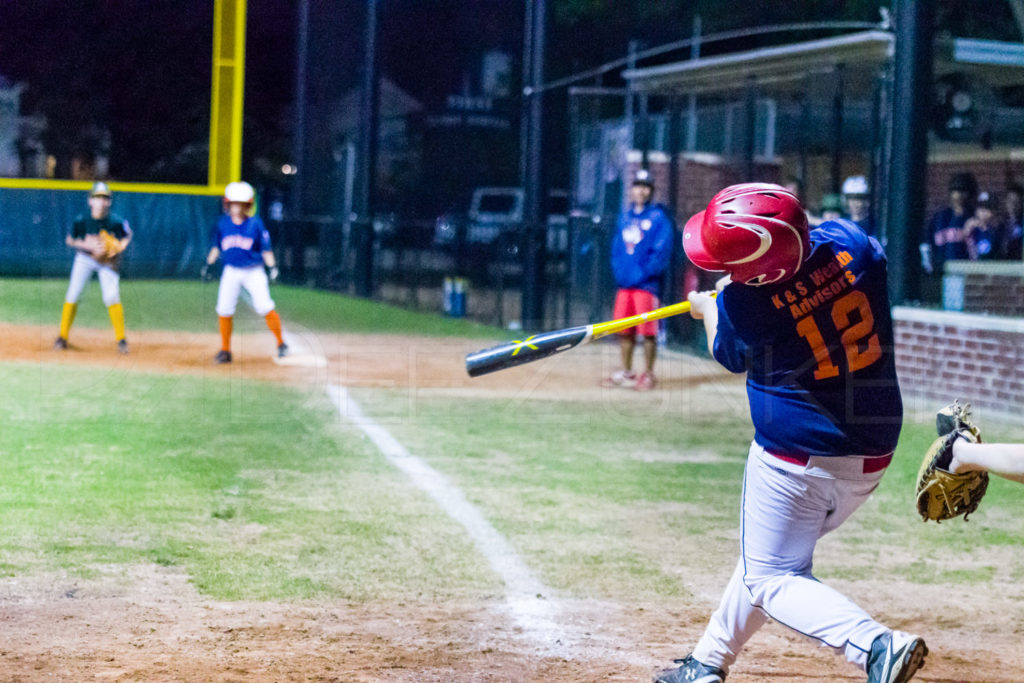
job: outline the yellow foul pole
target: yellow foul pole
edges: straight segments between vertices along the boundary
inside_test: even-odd
[[[247,0],[215,0],[211,106],[208,183],[212,187],[222,187],[229,182],[241,179],[242,132],[244,97],[245,45]]]

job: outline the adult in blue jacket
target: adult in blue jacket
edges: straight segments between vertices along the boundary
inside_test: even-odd
[[[647,312],[660,306],[661,281],[670,261],[674,229],[671,220],[662,205],[651,203],[654,187],[646,171],[640,171],[629,188],[628,205],[619,218],[611,247],[611,265],[618,289],[614,309],[614,318],[620,318]],[[651,321],[620,333],[621,368],[604,381],[605,386],[618,387],[630,387],[640,391],[650,390],[655,386],[654,368],[657,346],[658,321]],[[633,371],[632,364],[636,335],[643,336],[645,370],[638,374]]]

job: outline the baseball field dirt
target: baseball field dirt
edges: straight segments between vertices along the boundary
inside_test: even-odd
[[[199,593],[182,568],[147,564],[103,568],[86,578],[58,572],[0,576],[0,681],[68,680],[193,681],[639,681],[686,653],[699,636],[731,569],[717,561],[705,571],[686,578],[688,597],[633,602],[575,598],[558,599],[559,639],[547,642],[528,635],[509,619],[503,598],[438,603],[428,598],[359,602],[325,599],[292,603],[213,600]],[[186,373],[276,381],[322,393],[329,384],[487,397],[534,395],[604,401],[609,391],[596,382],[615,363],[616,346],[599,344],[567,354],[562,362],[545,361],[542,370],[521,368],[471,381],[462,370],[462,356],[480,346],[479,341],[420,339],[397,336],[301,335],[296,364],[282,366],[272,361],[272,341],[267,333],[240,335],[234,365],[217,367],[210,364],[218,342],[215,334],[144,332],[131,335],[132,354],[119,357],[107,330],[76,329],[69,352],[53,352],[51,328],[0,324],[0,358],[12,362],[85,365],[124,372]],[[886,581],[888,566],[908,562],[904,548],[879,546],[859,557],[877,567],[877,580],[828,579],[841,590],[855,591],[861,605],[891,626],[924,635],[932,652],[916,681],[1010,682],[1024,679],[1024,590],[1001,575],[990,582],[940,585]],[[843,660],[771,622],[753,639],[732,671],[728,681],[859,681],[865,678]],[[656,406],[713,378],[729,400],[695,409],[745,411],[741,378],[723,375],[704,359],[663,358],[660,390],[627,398]],[[1012,568],[1007,576],[1020,576],[1020,545],[1009,543],[983,564]],[[817,553],[821,566],[842,564],[847,547],[824,540]],[[664,554],[700,553],[664,538]],[[300,361],[306,353],[326,359],[326,364]],[[951,605],[972,606],[957,614]]]

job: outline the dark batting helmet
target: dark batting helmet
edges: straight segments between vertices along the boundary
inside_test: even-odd
[[[638,169],[632,181],[631,185],[637,185],[646,187],[653,191],[654,187],[653,181],[648,170],[644,169]]]
[[[749,285],[764,285],[785,280],[793,276],[807,257],[810,249],[809,232],[806,215],[796,196],[781,186],[764,183],[748,183],[727,187],[714,196],[705,210],[693,216],[685,225],[683,238],[684,250],[691,261],[701,269],[729,272],[733,281]]]

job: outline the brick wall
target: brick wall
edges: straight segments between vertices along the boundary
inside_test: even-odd
[[[1024,320],[895,306],[894,311],[897,371],[908,409],[936,409],[955,398],[967,399],[979,411],[991,412],[1016,423],[1024,423]]]

